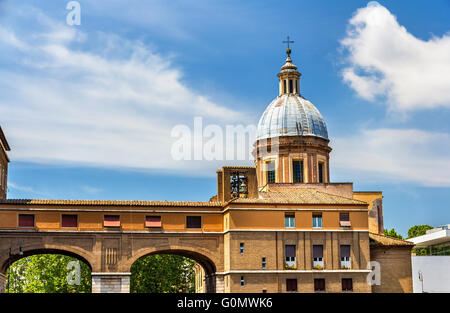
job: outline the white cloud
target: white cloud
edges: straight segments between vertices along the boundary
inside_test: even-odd
[[[405,27],[399,24],[395,16],[387,9],[376,2],[371,2],[365,7],[357,10],[355,14],[350,20],[346,38],[340,42],[347,55],[348,66],[343,71],[343,79],[363,98],[372,101],[380,96],[385,99],[390,110],[405,112],[420,109],[429,109],[439,107],[450,107],[450,34],[446,34],[441,37],[434,36],[428,40],[422,40],[409,33]]]
[[[379,179],[395,181],[401,181],[418,183],[419,185],[441,187],[450,187],[450,135],[446,133],[424,131],[416,129],[382,129],[364,130],[355,135],[344,137],[339,137],[332,141],[334,150],[331,157],[332,169],[340,172],[351,173],[358,177],[351,177],[357,181],[369,177]]]
[[[141,43],[107,34],[85,34],[72,27],[54,21],[34,9],[33,16],[37,19],[28,22],[35,31],[28,29],[16,32],[4,26],[0,28],[0,48],[11,53],[4,53],[8,64],[0,73],[0,113],[1,121],[12,147],[11,160],[51,163],[74,163],[94,166],[123,167],[142,169],[184,170],[201,174],[199,168],[216,169],[219,163],[190,162],[188,167],[185,162],[174,161],[170,155],[171,145],[176,139],[170,136],[171,130],[177,124],[192,124],[194,116],[202,116],[206,122],[212,122],[221,125],[238,121],[245,122],[245,114],[229,109],[222,103],[217,103],[182,83],[182,72],[172,66],[169,58],[154,53]]]

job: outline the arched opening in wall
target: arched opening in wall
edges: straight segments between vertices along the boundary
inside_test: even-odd
[[[216,269],[214,263],[207,257],[201,254],[195,252],[183,250],[166,250],[149,253],[141,257],[134,262],[131,267],[130,288],[131,293],[207,293],[215,292],[216,288],[215,275]]]
[[[4,291],[8,293],[90,293],[92,284],[91,271],[92,271],[90,263],[82,257],[74,253],[66,251],[49,249],[41,249],[43,250],[20,251],[10,254],[9,258],[2,264],[1,271],[6,277]]]

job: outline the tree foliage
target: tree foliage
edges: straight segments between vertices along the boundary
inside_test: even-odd
[[[384,229],[384,235],[387,236],[394,238],[401,239],[403,239],[403,236],[402,235],[397,233],[393,227],[391,230]]]
[[[419,236],[425,235],[427,230],[433,229],[433,227],[429,225],[416,225],[411,227],[410,227],[408,231],[408,238],[411,238]]]
[[[9,268],[7,272],[8,283],[7,286],[7,292],[16,293],[91,293],[91,271],[88,265],[77,259],[69,256],[50,254],[41,254],[23,258],[13,263]],[[79,262],[81,278],[79,285],[68,285],[67,278],[71,270],[67,268],[67,264],[72,261]]]
[[[195,274],[193,268],[196,263],[192,260],[178,255],[151,255],[138,260],[132,265],[131,272],[130,292],[135,293],[190,293],[195,292]]]
[[[88,265],[77,259],[69,256],[49,254],[41,254],[23,258],[13,263],[9,268],[7,272],[9,278],[8,288],[7,292],[16,293],[91,293],[91,271]],[[192,260],[178,255],[152,255],[140,259],[134,263],[131,269],[131,292],[138,293],[176,293],[181,292],[186,293],[195,292],[195,274],[193,268],[196,263]],[[71,270],[67,270],[67,264],[71,261],[80,261],[81,276],[80,285],[69,285],[66,278]]]

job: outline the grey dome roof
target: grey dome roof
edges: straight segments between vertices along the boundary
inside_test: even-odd
[[[266,109],[263,114],[258,124],[257,136],[257,140],[282,136],[315,136],[328,139],[328,135],[326,125],[322,116],[318,110],[311,102],[296,94],[283,94],[274,99]]]

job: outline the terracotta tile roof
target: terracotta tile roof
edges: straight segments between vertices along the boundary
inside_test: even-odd
[[[152,201],[120,200],[59,200],[37,199],[7,199],[3,200],[0,200],[0,204],[8,204],[31,205],[66,205],[89,206],[126,206],[145,207],[149,206],[166,207],[222,207],[222,203],[214,201],[209,202],[209,201],[200,202],[188,201]]]
[[[371,242],[370,244],[372,245],[385,246],[413,246],[415,245],[411,242],[404,240],[386,236],[374,233],[369,233],[369,237]]]
[[[327,193],[312,189],[294,189],[290,188],[290,189],[262,192],[259,193],[260,197],[257,199],[242,198],[232,201],[235,203],[277,203],[300,204],[333,204],[356,205],[367,205],[367,203],[365,202]]]

